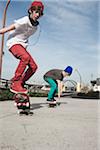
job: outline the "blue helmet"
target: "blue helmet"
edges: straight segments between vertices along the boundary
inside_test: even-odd
[[[67,66],[64,71],[69,74],[71,75],[73,70],[74,69],[70,66]]]

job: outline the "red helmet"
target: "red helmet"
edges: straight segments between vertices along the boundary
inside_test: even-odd
[[[32,3],[29,9],[30,10],[34,10],[34,7],[38,8],[39,7],[42,14],[43,14],[44,8],[44,6],[42,2],[40,1],[36,1],[32,2]]]

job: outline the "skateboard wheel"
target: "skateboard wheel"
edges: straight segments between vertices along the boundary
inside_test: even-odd
[[[28,113],[31,115],[33,115],[33,112]]]
[[[23,102],[23,106],[26,106],[25,102],[24,104]]]
[[[26,106],[29,107],[29,103],[27,101]]]
[[[16,104],[19,106],[21,106],[21,103]]]

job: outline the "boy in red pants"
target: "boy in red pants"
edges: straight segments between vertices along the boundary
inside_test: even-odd
[[[26,81],[35,73],[37,69],[37,65],[34,60],[31,56],[27,51],[26,49],[28,45],[28,39],[31,35],[35,33],[39,24],[39,22],[37,21],[43,14],[44,6],[42,2],[40,1],[33,1],[28,11],[28,16],[26,16],[20,19],[16,20],[15,19],[15,23],[11,25],[0,30],[0,34],[3,34],[9,31],[10,31],[10,34],[7,41],[7,45],[9,49],[9,50],[16,58],[20,60],[20,61],[16,70],[15,73],[14,77],[11,79],[12,83],[10,89],[12,92],[17,93],[25,93],[29,92],[24,88],[25,81]],[[25,70],[28,65],[28,68],[25,72]]]

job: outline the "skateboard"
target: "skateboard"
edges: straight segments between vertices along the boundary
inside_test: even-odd
[[[55,102],[48,102],[49,107],[56,107],[60,105],[62,103],[58,102],[54,101]]]
[[[21,115],[32,115],[33,113],[34,112],[30,112],[30,103],[29,96],[27,94],[23,93],[18,93],[14,95],[15,105],[16,106],[18,110],[18,114]]]

